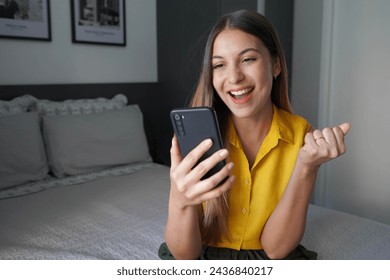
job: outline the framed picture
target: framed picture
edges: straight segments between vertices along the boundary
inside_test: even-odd
[[[49,0],[0,0],[0,37],[8,38],[42,40],[51,41],[50,16],[50,9]]]
[[[125,0],[71,0],[72,26],[72,41],[75,43],[82,43],[101,44],[122,46],[126,46],[125,13]]]

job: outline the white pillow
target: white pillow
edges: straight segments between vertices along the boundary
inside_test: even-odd
[[[15,186],[21,184],[40,180],[48,176],[48,167],[42,138],[39,123],[39,117],[36,111],[27,113],[18,114],[0,118],[0,189]]]
[[[15,98],[9,101],[6,101],[0,100],[0,117],[24,113],[26,112],[36,103],[37,99],[34,97],[30,95],[24,95]]]
[[[102,113],[79,115],[47,116],[43,118],[43,132],[50,169],[56,177],[61,178],[67,176],[100,170],[110,167],[145,161],[151,161],[143,125],[143,117],[138,105],[130,105],[121,110],[109,111]]]
[[[97,113],[114,110],[122,109],[127,106],[128,101],[126,96],[122,94],[118,94],[110,99],[101,97],[93,99],[71,99],[63,101],[54,101],[43,99],[39,99],[33,106],[33,110],[38,112],[40,116],[67,115],[75,115]]]

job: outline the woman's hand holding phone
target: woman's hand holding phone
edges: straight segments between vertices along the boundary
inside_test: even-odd
[[[182,209],[188,206],[193,206],[198,205],[210,199],[218,197],[230,189],[233,184],[234,176],[229,176],[231,171],[234,166],[232,162],[228,163],[219,171],[210,177],[202,179],[214,166],[228,157],[228,151],[225,149],[218,150],[209,157],[200,162],[201,157],[212,147],[212,140],[208,139],[204,140],[183,158],[175,135],[172,140],[172,144],[170,152],[171,156],[171,168],[170,172],[171,186],[171,198],[176,206]],[[230,177],[225,182],[221,183],[226,177]]]

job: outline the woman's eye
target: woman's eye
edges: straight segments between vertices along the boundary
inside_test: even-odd
[[[221,68],[225,65],[221,64],[215,64],[214,66],[213,64],[213,69],[216,69]]]
[[[241,61],[244,62],[249,62],[254,61],[257,59],[255,58],[245,58]]]

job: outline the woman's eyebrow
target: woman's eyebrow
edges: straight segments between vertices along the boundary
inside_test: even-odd
[[[242,55],[248,52],[252,51],[256,52],[260,54],[260,51],[258,49],[254,48],[247,48],[245,49],[238,54]]]
[[[261,54],[261,53],[258,49],[254,48],[247,48],[245,49],[240,52],[239,51],[239,55],[242,55],[248,52],[253,51],[258,53]],[[223,59],[223,56],[218,55],[214,55],[213,54],[212,59]]]

